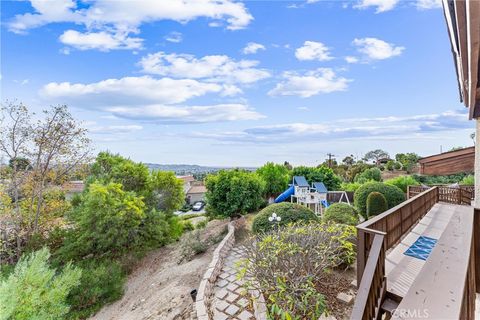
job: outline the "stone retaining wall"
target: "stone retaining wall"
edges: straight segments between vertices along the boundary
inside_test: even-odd
[[[209,265],[200,283],[195,304],[196,311],[198,320],[209,320],[213,318],[211,305],[212,303],[213,289],[215,282],[222,269],[224,263],[224,259],[235,244],[235,229],[237,229],[245,224],[245,218],[242,218],[232,221],[228,225],[228,230],[227,234],[214,251],[211,263]]]

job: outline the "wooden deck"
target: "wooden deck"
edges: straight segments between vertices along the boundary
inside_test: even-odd
[[[406,255],[403,253],[417,240],[419,236],[426,236],[439,240],[450,221],[455,212],[460,211],[464,212],[467,207],[441,203],[437,203],[406,236],[402,241],[389,252],[387,252],[386,261],[387,292],[392,294],[401,298],[405,297],[408,291],[420,272],[426,261]]]

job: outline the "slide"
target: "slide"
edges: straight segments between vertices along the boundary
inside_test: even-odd
[[[331,205],[326,201],[328,200],[322,200],[321,202],[324,207],[327,208]]]
[[[274,201],[274,203],[278,203],[283,202],[290,199],[291,196],[294,195],[294,191],[295,189],[293,185],[292,185],[285,191],[277,197]]]

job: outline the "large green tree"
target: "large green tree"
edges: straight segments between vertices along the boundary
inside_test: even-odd
[[[339,190],[341,183],[340,177],[336,175],[332,169],[326,166],[322,165],[318,167],[309,167],[303,166],[295,167],[292,172],[292,176],[304,176],[307,180],[309,184],[316,182],[323,182],[327,188],[327,189],[331,191],[335,190]]]
[[[274,196],[284,191],[288,187],[288,183],[290,179],[290,173],[288,169],[285,165],[268,162],[263,166],[257,169],[257,173],[265,182],[265,188],[264,192],[267,197]]]
[[[257,174],[243,170],[237,169],[233,170],[221,170],[216,174],[208,175],[206,181],[207,193],[206,195],[208,207],[207,206],[208,213],[214,216],[228,216],[232,217],[237,216],[260,209],[259,208],[264,202],[262,195],[264,194],[265,183]]]
[[[151,208],[170,214],[181,208],[185,201],[185,196],[183,188],[183,181],[177,178],[173,172],[159,171],[153,171],[149,178],[147,203]]]

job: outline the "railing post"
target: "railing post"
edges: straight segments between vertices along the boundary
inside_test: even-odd
[[[410,199],[410,185],[408,185],[407,188],[407,200]]]
[[[366,262],[366,258],[365,232],[361,229],[357,229],[357,289],[359,288],[360,284],[363,274]]]
[[[474,255],[474,262],[475,276],[476,292],[480,294],[480,209],[474,207],[473,233],[474,244],[473,242],[474,249],[473,253]]]

